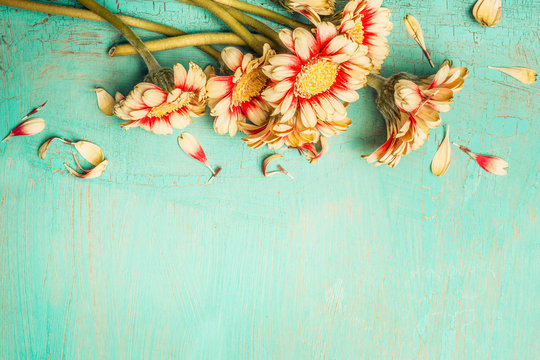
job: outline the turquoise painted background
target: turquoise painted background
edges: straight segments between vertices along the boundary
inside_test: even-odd
[[[384,124],[374,105],[374,90],[360,89],[360,100],[349,108],[353,124],[347,133],[330,139],[331,151],[313,166],[291,151],[285,153],[284,167],[295,176],[295,181],[281,176],[265,179],[261,173],[261,160],[272,151],[248,149],[239,138],[215,135],[210,117],[201,118],[187,129],[200,140],[212,164],[224,168],[213,184],[207,186],[208,170],[181,152],[176,142],[179,131],[171,136],[159,136],[137,129],[126,132],[119,126],[120,121],[100,114],[91,89],[97,86],[125,93],[144,75],[143,63],[136,57],[111,59],[106,54],[110,45],[123,41],[116,31],[104,24],[0,7],[0,133],[7,134],[29,110],[49,99],[49,105],[39,114],[48,121],[46,130],[38,136],[14,139],[0,145],[0,359],[537,359],[540,352],[538,185],[539,116],[538,85],[526,86],[486,66],[525,66],[538,70],[540,3],[536,0],[503,1],[503,18],[498,27],[486,29],[475,22],[470,13],[474,0],[387,0],[384,5],[392,10],[391,54],[383,67],[383,76],[403,71],[425,74],[433,73],[418,47],[406,34],[401,18],[412,13],[422,22],[427,44],[437,65],[448,57],[471,72],[450,113],[443,115],[444,123],[451,124],[453,139],[474,150],[499,156],[510,162],[509,175],[500,178],[484,172],[464,154],[455,150],[447,176],[437,179],[428,168],[443,129],[436,130],[422,149],[404,158],[396,169],[370,166],[360,157],[376,148],[385,138]],[[220,29],[208,13],[170,0],[100,0],[111,10],[169,24],[190,32]],[[52,134],[74,139],[87,137],[101,146],[110,162],[104,176],[92,181],[77,180],[64,171],[62,157],[69,156],[69,148],[53,145],[45,162],[37,158],[37,147]],[[161,53],[156,57],[167,66],[192,60],[204,66],[212,61],[194,48]],[[53,3],[75,5],[73,0],[60,0]],[[157,35],[138,31],[146,40]]]

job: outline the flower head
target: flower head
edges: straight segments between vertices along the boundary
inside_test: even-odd
[[[265,44],[263,56],[254,59],[252,54],[244,54],[239,50],[233,47],[227,47],[222,52],[222,58],[225,64],[234,74],[229,76],[214,76],[209,79],[207,85],[208,104],[211,110],[211,115],[215,116],[214,127],[215,131],[220,134],[229,133],[231,137],[236,134],[239,122],[243,122],[246,118],[254,124],[260,125],[267,119],[270,107],[261,95],[263,91],[267,86],[269,81],[267,76],[263,73],[262,68],[267,63],[268,57],[274,54],[269,45]]]
[[[359,44],[367,46],[368,50],[367,55],[371,60],[373,64],[373,72],[379,73],[382,65],[389,53],[389,49],[387,37],[392,29],[393,25],[389,20],[391,14],[389,10],[381,7],[382,0],[353,0],[348,2],[343,11],[341,22],[339,26],[339,34],[346,34],[349,39]]]
[[[301,144],[312,138],[312,134],[320,131],[326,135],[333,135],[345,130],[350,123],[346,115],[346,111],[342,101],[351,102],[358,100],[357,90],[364,85],[371,66],[369,59],[365,56],[368,47],[358,44],[343,35],[338,34],[335,25],[324,22],[317,25],[314,36],[307,30],[298,28],[293,31],[281,29],[280,38],[292,54],[279,54],[269,58],[269,64],[262,69],[273,83],[263,93],[263,99],[267,100],[274,108],[272,123],[268,122],[265,127],[271,126],[273,133],[287,134],[289,143],[293,142]],[[299,134],[294,136],[294,141],[291,141],[291,134]]]
[[[199,117],[204,115],[206,97],[205,92],[206,76],[198,65],[190,62],[188,71],[180,64],[174,65],[174,87],[169,93],[156,85],[148,82],[138,83],[125,99],[120,100],[115,106],[114,111],[115,115],[128,122],[121,125],[127,129],[139,126],[148,131],[152,131],[157,134],[172,134],[172,128],[182,129],[189,125],[192,121],[191,117]]]
[[[440,113],[449,111],[455,93],[460,92],[468,73],[467,69],[463,67],[453,68],[449,61],[445,61],[438,72],[434,75],[423,78],[404,73],[397,74],[387,79],[374,82],[374,87],[378,90],[379,94],[377,101],[377,105],[386,122],[387,132],[387,141],[374,152],[366,157],[368,163],[386,164],[393,167],[399,162],[402,156],[421,147],[428,137],[430,129],[438,127],[441,122]]]

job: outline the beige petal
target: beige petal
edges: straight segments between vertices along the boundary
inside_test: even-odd
[[[95,144],[88,141],[80,141],[73,144],[76,149],[81,155],[86,160],[93,165],[96,166],[104,161],[104,156],[103,152],[101,148]]]
[[[269,177],[275,175],[279,173],[283,173],[290,177],[291,179],[295,178],[291,175],[280,165],[277,166],[279,170],[273,171],[268,172],[267,169],[268,166],[272,161],[283,158],[283,155],[279,154],[275,154],[269,156],[264,159],[263,164],[262,170],[263,174],[265,177]]]
[[[537,77],[537,73],[530,69],[522,67],[493,67],[489,66],[488,68],[498,70],[508,75],[513,77],[524,84],[531,84],[536,82]]]
[[[478,0],[473,8],[472,14],[478,22],[482,25],[491,27],[496,26],[499,22],[501,18],[502,12],[501,0]]]
[[[46,153],[50,144],[55,140],[59,140],[65,142],[63,139],[55,137],[52,137],[43,143],[38,150],[38,155],[41,160],[45,159]]]
[[[97,98],[98,107],[104,114],[108,116],[112,116],[114,113],[114,106],[116,102],[114,98],[105,90],[100,88],[90,90],[96,92]]]
[[[80,173],[73,169],[69,166],[66,164],[64,164],[69,173],[74,176],[80,178],[87,179],[91,179],[99,177],[105,170],[107,166],[108,162],[108,160],[104,160],[96,166],[87,172],[83,173]]]
[[[404,20],[405,27],[410,36],[417,42],[423,51],[431,66],[434,67],[431,57],[426,47],[425,43],[422,29],[419,22],[415,17],[411,15],[407,15]]]
[[[432,173],[436,176],[443,176],[446,172],[450,164],[451,160],[451,144],[449,140],[449,126],[447,126],[445,136],[434,156],[432,161],[431,166]]]
[[[23,136],[34,135],[41,132],[45,128],[46,122],[41,118],[31,118],[21,123],[6,136],[2,141],[3,142],[14,136]]]

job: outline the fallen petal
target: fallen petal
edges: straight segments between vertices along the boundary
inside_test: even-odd
[[[45,127],[45,121],[41,118],[31,118],[19,124],[15,129],[11,131],[9,135],[5,137],[2,141],[3,142],[10,138],[14,136],[21,136],[34,135],[41,132]]]
[[[74,176],[80,178],[87,179],[91,179],[99,177],[105,170],[107,166],[109,160],[105,160],[90,170],[84,173],[80,173],[73,169],[69,166],[66,164],[64,164],[69,173]]]
[[[431,66],[434,67],[431,57],[426,47],[422,29],[419,22],[415,17],[411,15],[407,15],[404,20],[405,27],[410,36],[417,42],[423,51]]]
[[[509,167],[509,163],[502,159],[496,157],[476,154],[472,152],[467,148],[458,144],[452,143],[457,146],[466,153],[477,162],[480,167],[481,167],[486,171],[493,174],[501,176],[505,175],[509,172],[505,169]]]
[[[96,92],[97,98],[98,107],[104,114],[108,116],[112,116],[114,113],[114,106],[116,102],[114,98],[105,90],[100,88],[90,90]]]
[[[478,0],[474,6],[472,11],[473,15],[478,22],[482,25],[491,27],[496,26],[499,22],[501,18],[502,12],[501,0]]]
[[[72,144],[81,155],[86,160],[90,163],[95,166],[103,162],[104,158],[104,154],[101,148],[95,144],[88,141],[80,141]]]
[[[432,173],[436,176],[443,176],[446,172],[451,162],[451,145],[449,139],[449,126],[447,126],[446,133],[444,138],[434,156],[432,161],[431,166]]]
[[[180,136],[178,138],[178,143],[184,152],[196,160],[202,163],[211,171],[213,176],[209,180],[209,182],[213,181],[213,180],[217,175],[220,172],[221,168],[218,168],[215,172],[209,163],[203,149],[197,139],[189,133],[185,132]]]
[[[283,158],[283,155],[279,154],[275,154],[269,156],[264,159],[263,164],[262,170],[263,174],[265,177],[269,177],[275,175],[279,173],[283,173],[290,177],[291,179],[295,178],[291,175],[280,165],[277,166],[279,170],[272,171],[268,172],[267,169],[268,166],[272,161]]]
[[[522,67],[494,67],[488,66],[488,68],[498,70],[508,75],[513,77],[524,84],[531,84],[535,82],[537,78],[537,73],[530,69]]]
[[[29,112],[26,116],[21,119],[24,120],[25,120],[45,107],[45,106],[48,102],[49,101],[45,101],[43,104]]]
[[[38,150],[38,155],[41,160],[45,159],[46,153],[50,144],[55,140],[59,140],[65,142],[63,139],[56,137],[52,137],[43,143]]]

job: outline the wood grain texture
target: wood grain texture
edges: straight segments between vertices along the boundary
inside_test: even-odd
[[[374,91],[361,88],[359,101],[349,108],[353,124],[347,133],[330,139],[330,152],[312,166],[293,152],[286,152],[283,164],[295,177],[294,182],[284,177],[262,178],[261,159],[272,151],[248,149],[239,139],[214,134],[209,116],[195,121],[188,130],[200,140],[212,164],[224,167],[214,184],[205,185],[209,171],[180,151],[174,136],[159,136],[137,129],[123,131],[117,119],[103,117],[95,103],[94,86],[125,93],[143,76],[143,63],[136,57],[112,59],[105,54],[111,44],[122,42],[120,35],[104,24],[0,7],[0,133],[7,134],[21,116],[47,99],[49,104],[40,115],[47,120],[47,129],[38,136],[12,139],[0,147],[0,359],[535,359],[540,352],[538,185],[539,116],[538,85],[525,86],[486,66],[526,66],[538,70],[540,3],[536,0],[505,1],[500,26],[484,29],[471,18],[472,0],[385,0],[392,13],[391,55],[383,67],[383,76],[403,71],[425,74],[433,73],[416,44],[407,36],[401,19],[411,13],[422,23],[427,45],[436,65],[448,58],[472,71],[461,94],[457,95],[451,112],[443,115],[443,122],[452,125],[453,139],[476,151],[497,155],[510,162],[509,175],[500,178],[485,173],[464,154],[454,151],[454,160],[443,179],[430,174],[429,164],[443,133],[439,128],[422,149],[404,158],[395,169],[370,166],[360,157],[376,148],[385,137],[383,122],[374,105]],[[171,0],[100,0],[108,8],[193,32],[223,29],[206,13]],[[100,145],[111,163],[101,178],[85,182],[67,175],[62,164],[70,149],[53,144],[45,161],[37,158],[37,147],[52,134],[75,139],[86,137]],[[160,53],[157,57],[165,67],[192,60],[204,66],[212,60],[193,48]],[[160,37],[140,31],[145,40]],[[53,3],[76,5],[73,0],[60,0]],[[256,1],[275,8],[268,0]]]

